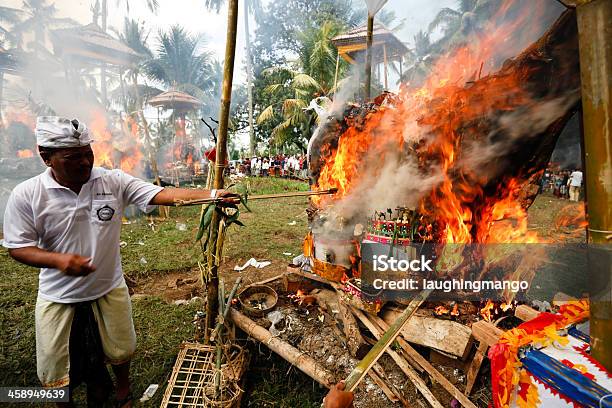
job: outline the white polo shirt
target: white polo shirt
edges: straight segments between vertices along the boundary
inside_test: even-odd
[[[77,194],[68,188],[62,186],[52,177],[51,169],[16,186],[9,197],[4,217],[4,246],[9,249],[35,246],[48,251],[63,253],[72,253],[91,258],[96,271],[85,277],[69,276],[56,269],[42,268],[39,277],[39,296],[52,302],[71,303],[93,300],[105,295],[124,281],[119,250],[121,221],[124,208],[130,204],[134,204],[147,213],[154,208],[148,204],[163,188],[133,177],[120,170],[110,170],[94,167],[89,180]]]

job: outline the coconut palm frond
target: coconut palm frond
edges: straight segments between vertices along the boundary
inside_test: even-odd
[[[283,101],[282,109],[283,115],[288,116],[292,114],[297,110],[299,110],[306,107],[306,103],[303,100],[299,99],[294,99],[290,98]]]
[[[430,33],[439,27],[444,26],[458,25],[460,21],[462,14],[458,11],[448,8],[443,8],[437,14],[429,25],[428,30]]]
[[[274,117],[274,113],[273,106],[271,105],[267,107],[260,113],[260,114],[257,119],[257,124],[262,124],[270,120]]]
[[[264,93],[272,94],[276,92],[283,87],[283,84],[276,83],[278,84],[271,84],[264,88]]]
[[[321,87],[319,83],[313,78],[309,75],[302,73],[300,73],[293,78],[292,83],[293,86],[303,88],[315,88],[320,89]]]

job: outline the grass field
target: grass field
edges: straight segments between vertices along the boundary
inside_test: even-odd
[[[197,282],[189,290],[173,285],[179,277],[198,277],[197,262],[200,255],[199,248],[194,241],[199,219],[199,207],[171,209],[171,218],[167,220],[155,220],[152,228],[149,218],[144,217],[132,220],[122,228],[122,255],[124,271],[137,295],[133,296],[134,320],[138,338],[137,354],[133,362],[132,376],[134,397],[138,398],[150,383],[159,384],[160,388],[155,397],[143,406],[158,406],[181,342],[193,338],[194,331],[191,321],[196,311],[204,307],[199,301],[177,307],[172,301],[180,298],[187,299],[200,294]],[[291,257],[301,252],[302,239],[307,231],[306,198],[293,198],[271,201],[256,201],[249,203],[253,213],[244,213],[240,216],[246,227],[232,227],[226,241],[224,264],[221,275],[229,282],[239,275],[231,269],[252,257],[273,261],[272,265],[255,273],[251,269],[242,273],[247,283],[282,272]],[[21,265],[12,260],[4,248],[0,252],[0,357],[0,386],[38,386],[35,359],[34,310],[38,282],[36,269]],[[243,401],[244,407],[318,407],[324,393],[318,385],[263,346],[252,346],[253,360],[247,375],[247,394]],[[551,226],[554,222],[554,216],[569,203],[547,195],[539,197],[530,211],[530,225],[554,238]],[[264,194],[308,189],[305,183],[279,179],[251,179],[247,183],[252,194]]]

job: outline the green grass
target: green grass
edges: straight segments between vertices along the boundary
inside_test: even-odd
[[[0,386],[38,386],[35,357],[34,310],[38,283],[38,270],[19,264],[10,258],[3,248],[0,252],[0,309]],[[202,304],[178,306],[166,302],[158,296],[147,296],[133,299],[133,315],[138,340],[137,353],[132,363],[133,394],[138,399],[149,384],[156,383],[161,385],[154,398],[144,406],[159,406],[181,342],[193,338],[194,330],[191,322],[196,310],[204,308]],[[196,267],[200,254],[200,248],[194,241],[199,221],[199,207],[171,208],[171,219],[164,221],[156,220],[154,230],[150,225],[148,216],[133,220],[122,228],[121,240],[127,244],[121,249],[124,272],[135,280],[145,276],[160,276],[180,270],[188,270]],[[225,245],[226,263],[231,267],[251,257],[287,262],[288,258],[283,252],[299,253],[306,229],[306,197],[277,200],[253,201],[249,206],[254,212],[240,215],[246,227],[231,227]],[[247,394],[243,399],[243,407],[318,407],[322,397],[322,391],[313,381],[264,347],[251,344],[254,357],[246,377]],[[267,194],[309,189],[305,183],[288,180],[272,179],[251,179],[246,183],[251,194]],[[188,226],[185,232],[176,227],[181,224]]]

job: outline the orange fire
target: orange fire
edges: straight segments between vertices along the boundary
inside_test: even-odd
[[[34,156],[34,154],[32,150],[28,149],[22,149],[24,150],[19,150],[17,153],[17,157],[20,158],[30,158]]]
[[[396,99],[369,113],[362,124],[350,126],[340,136],[337,147],[325,160],[314,189],[338,188],[338,193],[333,196],[320,196],[313,200],[315,204],[324,207],[349,195],[362,178],[366,166],[371,175],[371,167],[384,162],[386,153],[400,151],[406,146],[414,153],[423,172],[439,172],[442,180],[430,193],[421,199],[418,207],[420,214],[436,221],[441,234],[440,240],[446,243],[526,243],[539,242],[537,234],[527,229],[527,213],[520,201],[520,194],[524,181],[518,178],[507,178],[500,181],[496,192],[483,191],[488,178],[464,167],[465,155],[470,153],[461,151],[461,143],[466,133],[465,124],[472,124],[477,129],[479,122],[491,112],[512,111],[533,102],[529,92],[521,86],[529,72],[499,71],[500,62],[524,49],[539,34],[533,26],[541,28],[541,24],[531,24],[544,19],[545,8],[527,2],[512,21],[504,21],[512,2],[507,0],[476,40],[437,61],[429,76],[419,88],[404,86]],[[496,76],[485,76],[491,72],[497,72]]]
[[[142,151],[142,147],[138,139],[138,127],[136,123],[132,118],[128,117],[122,130],[115,133],[115,135],[110,131],[105,114],[100,112],[95,112],[92,120],[90,121],[89,126],[94,142],[92,146],[95,156],[95,165],[110,168],[118,168],[129,173],[135,173],[139,172],[143,157]]]
[[[491,322],[492,320],[492,312],[494,309],[494,304],[491,300],[487,300],[487,302],[485,306],[480,310],[480,314],[485,321]]]

